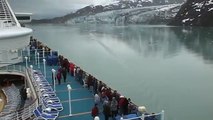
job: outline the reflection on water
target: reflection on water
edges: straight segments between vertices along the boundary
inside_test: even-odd
[[[98,25],[75,25],[71,26],[55,25],[35,25],[31,27],[35,30],[34,33],[37,38],[47,44],[52,48],[58,50],[62,54],[79,65],[84,69],[105,82],[125,95],[132,98],[133,101],[139,105],[146,105],[149,111],[153,112],[158,112],[163,109],[166,111],[166,120],[212,120],[213,108],[213,97],[210,93],[213,89],[212,73],[213,69],[212,65],[213,57],[213,41],[212,28],[186,28],[178,27],[156,26],[138,26],[140,25],[124,26]]]
[[[211,28],[193,28],[190,27],[186,28],[182,28],[182,30],[178,28],[172,28],[172,29],[175,33],[177,37],[178,37],[180,42],[190,51],[195,53],[202,57],[203,59],[212,64],[213,56],[213,37],[213,29]]]

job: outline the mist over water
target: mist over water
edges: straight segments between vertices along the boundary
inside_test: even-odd
[[[210,92],[213,91],[213,28],[190,28],[161,26],[137,25],[124,26],[102,25],[76,25],[68,26],[60,25],[43,24],[29,26],[34,29],[34,36],[44,43],[55,50],[59,50],[59,53],[65,56],[88,72],[106,83],[111,87],[117,90],[124,95],[131,98],[137,105],[146,105],[148,112],[159,112],[163,109],[165,113],[166,120],[212,120],[213,108],[213,96]]]

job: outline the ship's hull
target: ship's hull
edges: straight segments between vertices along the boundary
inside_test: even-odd
[[[32,31],[31,29],[23,28],[9,28],[11,29],[6,29],[2,31],[1,30],[0,39],[0,43],[1,41],[0,48],[0,67],[5,66],[11,64],[18,63],[22,61],[21,52],[29,43],[30,35]],[[8,35],[9,33],[10,35],[10,36]]]

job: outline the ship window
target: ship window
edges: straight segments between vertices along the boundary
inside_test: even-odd
[[[19,20],[30,20],[30,16],[17,16],[15,17]]]

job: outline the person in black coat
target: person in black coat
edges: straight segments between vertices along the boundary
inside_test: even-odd
[[[111,112],[110,105],[108,101],[105,101],[103,108],[103,113],[105,117],[105,120],[109,120],[109,116],[110,118]]]
[[[66,84],[67,71],[65,67],[62,68],[62,73],[64,81]]]

